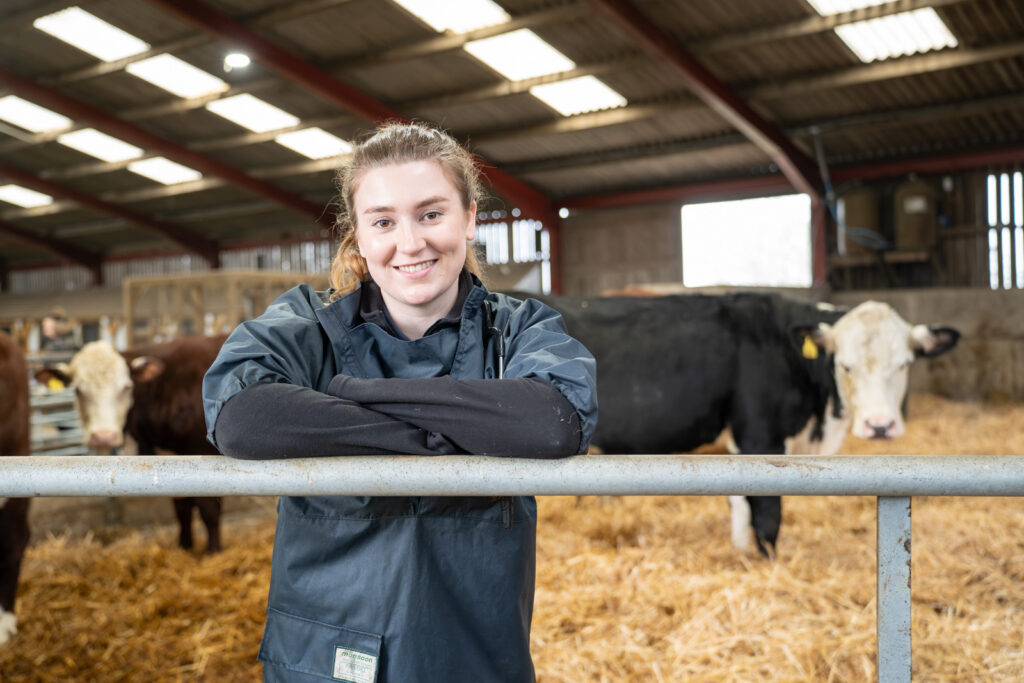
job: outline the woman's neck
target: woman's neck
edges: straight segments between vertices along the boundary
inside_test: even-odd
[[[448,315],[458,298],[458,286],[451,288],[433,301],[423,305],[409,305],[393,299],[382,292],[384,303],[387,309],[387,313],[395,327],[410,340],[420,339],[434,323]]]

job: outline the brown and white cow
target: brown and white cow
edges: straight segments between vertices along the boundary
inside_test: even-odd
[[[0,455],[7,456],[30,455],[30,414],[27,369],[23,354],[9,335],[0,330]],[[14,609],[22,558],[29,539],[28,510],[30,500],[25,498],[0,498],[0,646],[6,645],[17,632],[17,619]]]
[[[87,343],[67,364],[39,371],[36,376],[41,382],[55,376],[74,388],[85,444],[96,452],[107,453],[125,447],[125,433],[133,440],[140,455],[167,454],[198,455],[219,453],[205,438],[206,430],[201,397],[202,378],[216,356],[226,336],[211,337],[186,337],[121,353],[105,341]],[[193,509],[197,508],[208,532],[207,553],[221,550],[219,523],[222,499],[210,497],[174,498],[174,505],[180,528],[179,544],[188,550],[193,546],[192,523]]]

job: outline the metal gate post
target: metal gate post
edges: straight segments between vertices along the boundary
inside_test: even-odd
[[[911,497],[877,497],[877,654],[878,682],[883,683],[910,683],[911,676]]]

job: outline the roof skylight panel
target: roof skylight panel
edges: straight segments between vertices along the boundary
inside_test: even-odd
[[[59,130],[71,127],[72,119],[23,99],[15,95],[8,95],[0,98],[0,119],[34,133],[39,133]]]
[[[318,127],[312,127],[279,135],[274,139],[278,143],[311,159],[320,159],[350,153],[353,148],[350,143],[327,132]]]
[[[957,46],[958,41],[933,8],[924,8],[838,26],[833,30],[863,63]],[[888,0],[806,0],[822,17],[885,3]]]
[[[25,208],[33,208],[52,204],[55,200],[52,196],[14,184],[0,185],[0,201],[7,202]]]
[[[478,59],[510,80],[521,80],[560,72],[575,68],[576,64],[529,29],[520,29],[512,32],[465,43],[464,49]]]
[[[825,16],[883,4],[891,0],[806,0],[820,15]]]
[[[134,162],[128,165],[128,170],[166,185],[198,180],[202,178],[202,174],[198,171],[163,157],[154,157]]]
[[[449,31],[458,34],[489,26],[503,23],[510,20],[510,16],[498,5],[490,0],[393,0],[398,4],[439,32]]]
[[[260,133],[298,125],[300,122],[299,118],[249,94],[242,94],[216,100],[205,105],[208,110],[254,132]]]
[[[143,149],[92,128],[86,128],[64,134],[58,137],[57,141],[66,146],[107,162],[117,162],[140,157],[145,153]]]
[[[128,64],[125,68],[127,72],[183,98],[193,98],[226,90],[230,87],[225,81],[170,54],[166,53]]]
[[[592,75],[589,75],[569,80],[530,87],[530,93],[563,115],[570,116],[582,113],[624,106],[628,103],[623,96]]]
[[[932,7],[916,10],[835,27],[835,32],[863,62],[868,62],[957,46],[958,42]]]
[[[150,50],[150,45],[144,41],[76,6],[72,6],[60,11],[37,18],[33,23],[34,27],[70,44],[104,61],[110,62]]]

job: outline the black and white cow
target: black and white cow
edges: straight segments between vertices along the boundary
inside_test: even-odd
[[[605,452],[643,454],[686,452],[716,440],[728,428],[734,452],[754,454],[836,454],[847,431],[861,438],[893,438],[904,433],[901,405],[907,389],[908,369],[915,357],[939,355],[955,347],[960,335],[953,328],[907,324],[888,304],[868,301],[846,312],[773,294],[737,293],[724,295],[678,295],[659,297],[538,297],[562,313],[571,334],[585,344],[597,359],[600,419],[592,443]],[[781,521],[780,497],[732,497],[734,545],[748,546],[751,526],[760,552],[773,555]]]
[[[30,415],[27,367],[22,353],[10,336],[0,330],[0,456],[30,456]],[[14,609],[22,558],[29,539],[28,509],[30,500],[26,498],[0,498],[0,646],[6,645],[17,632],[18,621]]]

